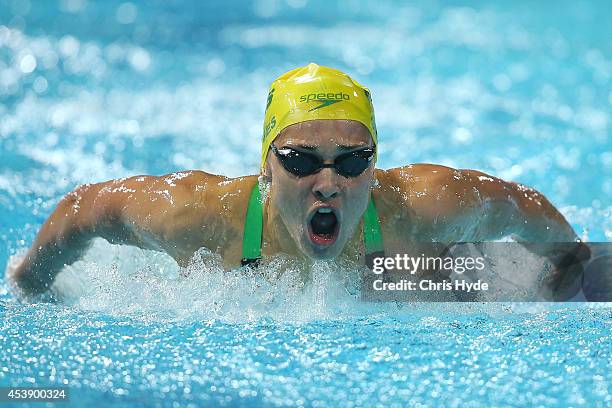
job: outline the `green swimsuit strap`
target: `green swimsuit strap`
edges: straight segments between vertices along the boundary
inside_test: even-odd
[[[261,246],[263,226],[263,205],[258,182],[254,184],[250,197],[245,220],[243,240],[241,265],[246,265],[253,264],[258,265],[261,258]]]
[[[377,212],[374,201],[373,196],[371,195],[364,217],[364,244],[366,253],[365,258],[365,262],[367,267],[373,270],[374,258],[380,257],[384,257],[384,249],[380,225]]]
[[[244,230],[241,263],[243,266],[253,264],[258,265],[261,258],[261,246],[263,226],[263,205],[258,183],[256,183],[252,190],[249,201],[246,216]],[[374,201],[371,197],[366,211],[364,215],[364,241],[366,252],[366,265],[371,269],[373,265],[373,259],[376,257],[384,256],[384,250],[380,225]]]

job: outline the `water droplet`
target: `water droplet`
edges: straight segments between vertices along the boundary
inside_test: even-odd
[[[119,23],[124,24],[129,24],[133,23],[136,19],[138,11],[136,6],[132,3],[128,2],[120,5],[117,10],[116,14],[116,18]]]
[[[20,68],[23,73],[27,74],[31,73],[36,69],[37,63],[36,59],[33,55],[29,54],[26,54],[21,58],[20,63]]]

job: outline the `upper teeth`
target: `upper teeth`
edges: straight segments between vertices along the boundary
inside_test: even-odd
[[[332,209],[330,208],[319,208],[318,211],[320,213],[331,213],[332,211]]]

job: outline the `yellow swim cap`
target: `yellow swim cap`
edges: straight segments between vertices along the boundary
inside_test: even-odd
[[[283,129],[294,124],[311,120],[322,119],[345,119],[358,121],[368,128],[375,144],[377,140],[374,111],[369,90],[361,85],[344,73],[338,70],[311,63],[306,66],[294,69],[280,76],[271,84],[266,107],[262,143],[262,159],[261,168],[264,168],[267,155],[270,145]]]

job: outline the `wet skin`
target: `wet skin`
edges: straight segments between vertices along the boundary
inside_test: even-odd
[[[357,177],[345,178],[329,167],[307,177],[297,177],[284,169],[274,154],[269,152],[263,176],[270,184],[270,193],[264,204],[263,257],[282,252],[303,259],[331,259],[340,257],[364,264],[362,218],[371,191],[378,210],[386,256],[401,254],[423,242],[491,241],[510,235],[520,242],[564,242],[577,240],[576,234],[564,218],[542,194],[528,187],[472,170],[460,170],[434,164],[413,164],[387,170],[375,169],[374,160],[366,171]],[[205,247],[220,254],[227,269],[240,266],[244,221],[250,192],[258,180],[258,175],[230,178],[198,171],[185,171],[162,176],[139,176],[93,184],[82,185],[64,197],[42,227],[22,263],[8,272],[9,279],[18,285],[24,293],[39,293],[45,291],[65,264],[71,264],[82,256],[94,238],[101,237],[111,242],[166,252],[182,266],[186,266],[196,250]],[[373,145],[367,128],[358,122],[345,120],[315,120],[287,127],[273,143],[278,147],[289,147],[314,153],[329,163],[341,153]],[[317,206],[332,206],[340,223],[334,243],[320,246],[309,237],[308,222]]]

